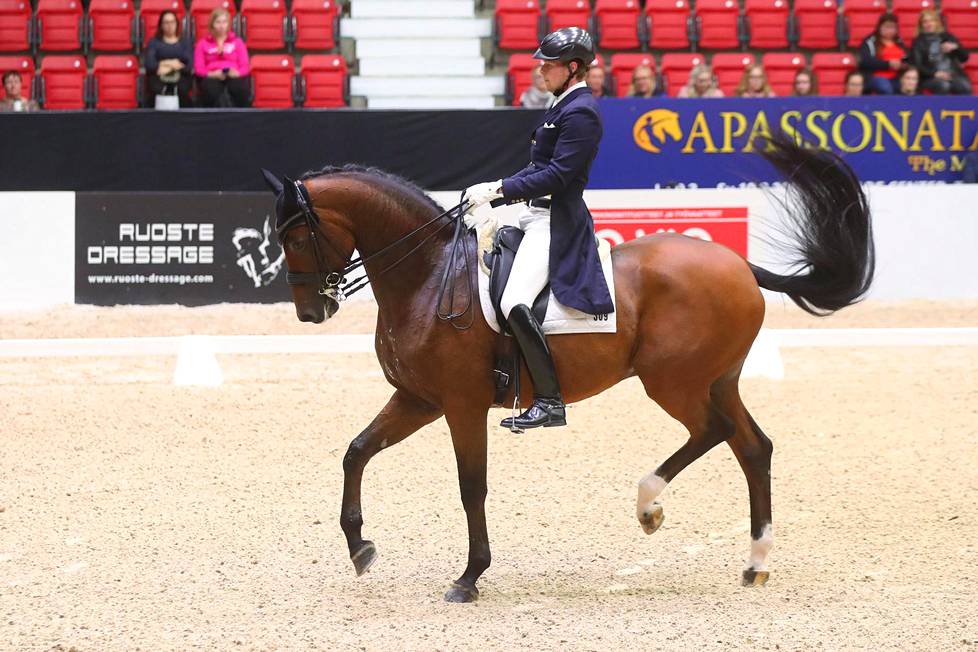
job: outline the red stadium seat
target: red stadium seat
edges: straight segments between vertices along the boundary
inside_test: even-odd
[[[547,0],[545,10],[547,22],[547,27],[545,31],[550,32],[567,27],[579,27],[588,30],[591,13],[590,5],[588,0]]]
[[[637,66],[642,65],[650,67],[655,74],[656,68],[656,62],[652,54],[638,53],[619,53],[611,56],[611,87],[617,97],[625,97],[629,91],[632,73]]]
[[[240,36],[244,39],[249,50],[284,50],[286,45],[289,22],[286,15],[285,0],[243,0],[241,4],[241,13],[238,20],[240,32]]]
[[[973,94],[978,95],[978,56],[971,56],[968,61],[963,64],[964,69],[971,81],[973,90]]]
[[[904,43],[909,47],[917,33],[917,25],[920,13],[924,9],[936,9],[934,0],[892,0],[892,10],[897,16],[900,36]]]
[[[82,46],[82,18],[83,8],[80,0],[38,0],[36,16],[40,50],[46,51],[67,51],[80,50]]]
[[[302,95],[305,108],[330,108],[347,106],[348,90],[347,64],[341,55],[319,55],[309,54],[302,57],[301,68]]]
[[[154,36],[157,29],[160,15],[165,11],[171,11],[176,14],[178,21],[183,21],[185,16],[185,10],[182,0],[141,0],[140,5],[140,15],[139,19],[141,38],[144,47]]]
[[[690,49],[690,37],[693,27],[689,3],[687,0],[647,0],[646,4],[648,44],[650,48],[658,50],[678,49]]]
[[[33,58],[29,56],[9,56],[0,56],[0,75],[10,71],[16,71],[20,73],[22,84],[22,96],[29,98],[36,98],[31,85],[35,75],[35,68]]]
[[[727,53],[717,53],[712,57],[711,65],[719,87],[725,95],[732,96],[741,79],[746,68],[756,62],[753,54],[740,52],[729,52]]]
[[[334,0],[293,0],[291,9],[292,15],[292,35],[294,47],[301,50],[331,50],[335,48],[340,34],[338,9]]]
[[[58,110],[80,110],[85,108],[86,102],[85,92],[87,73],[87,68],[85,60],[82,56],[72,55],[51,55],[43,59],[40,71],[40,89],[39,94],[45,109]]]
[[[863,40],[873,32],[880,15],[886,11],[886,0],[845,0],[842,5],[845,24],[845,32],[848,36],[846,42],[847,47],[858,48]]]
[[[507,97],[512,105],[519,106],[522,93],[532,85],[532,70],[540,65],[540,61],[532,58],[532,54],[524,53],[510,55],[506,79]]]
[[[88,36],[90,49],[97,51],[113,51],[118,52],[133,51],[138,41],[136,30],[135,12],[131,0],[90,0],[88,15]]]
[[[669,96],[675,97],[688,80],[693,67],[706,63],[704,56],[698,53],[667,53],[662,56],[660,69],[662,78]]]
[[[222,7],[228,11],[233,20],[236,13],[236,8],[233,0],[192,0],[190,11],[191,18],[190,23],[191,32],[190,36],[194,42],[207,36],[209,32],[208,24],[211,12],[218,7]]]
[[[770,86],[777,96],[790,96],[793,91],[793,85],[795,76],[798,71],[806,67],[807,63],[804,56],[800,53],[784,52],[786,53],[767,53],[763,55],[762,61]]]
[[[805,49],[833,49],[839,47],[839,15],[836,0],[794,0],[794,18],[793,23],[798,47]]]
[[[537,0],[497,0],[496,5],[494,23],[494,38],[496,47],[507,50],[524,50],[536,48],[539,42],[539,28],[541,13]]]
[[[0,0],[0,52],[19,52],[28,51],[31,47],[31,6],[29,0]]]
[[[728,49],[740,47],[741,43],[739,24],[739,8],[736,0],[697,0],[695,8],[696,23],[698,36],[698,47],[712,49]]]
[[[756,49],[786,49],[789,45],[788,31],[789,13],[788,0],[745,0],[744,23],[744,30],[748,37],[749,47]]]
[[[93,68],[93,97],[95,109],[114,109],[119,110],[134,109],[138,107],[139,89],[139,61],[133,55],[104,55],[95,57]]]
[[[294,106],[297,93],[298,80],[295,74],[295,64],[292,56],[281,54],[252,55],[250,62],[254,91],[253,107],[258,108],[290,108]]]
[[[970,49],[978,48],[978,0],[943,0],[941,4],[941,10],[947,26],[948,31],[955,35],[960,40],[963,47]],[[974,53],[971,58],[975,58]]]
[[[639,48],[644,38],[640,38],[639,27],[644,21],[638,0],[597,0],[595,8],[593,25],[596,38],[596,45],[602,48],[618,50],[635,49]]]
[[[820,52],[813,54],[812,63],[812,69],[818,80],[818,87],[821,95],[842,95],[844,90],[846,73],[856,68],[856,60],[855,56],[846,52],[839,53]]]

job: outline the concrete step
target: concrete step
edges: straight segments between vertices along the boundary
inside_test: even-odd
[[[361,38],[356,41],[356,54],[358,59],[380,57],[477,57],[481,55],[481,46],[479,38],[452,38],[434,39],[368,38]]]
[[[451,57],[431,56],[420,58],[402,57],[359,57],[359,74],[364,77],[389,76],[429,77],[448,76],[484,76],[486,71],[485,60],[481,57]]]
[[[489,37],[491,33],[491,21],[486,19],[444,18],[417,19],[407,18],[389,19],[385,18],[351,18],[342,20],[341,32],[344,37],[357,39],[368,38],[388,38],[393,39],[430,38],[434,39],[447,38],[480,38]]]
[[[376,97],[368,99],[368,107],[372,109],[492,109],[495,105],[495,99],[490,96],[444,96],[442,97]]]
[[[382,97],[431,97],[454,96],[485,96],[502,95],[504,91],[504,80],[502,76],[486,77],[463,77],[457,76],[433,78],[372,77],[354,76],[351,80],[350,94],[365,96],[369,98]]]
[[[425,1],[411,0],[355,0],[351,5],[351,14],[353,18],[425,17],[450,18],[458,18],[474,17],[475,0],[429,0]]]

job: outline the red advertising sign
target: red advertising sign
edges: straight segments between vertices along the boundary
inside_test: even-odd
[[[748,214],[747,207],[718,207],[712,208],[590,208],[595,224],[596,233],[614,245],[643,236],[663,232],[674,232],[722,244],[746,257],[747,253]]]

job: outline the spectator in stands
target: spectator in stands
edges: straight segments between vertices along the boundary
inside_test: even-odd
[[[538,66],[532,70],[532,86],[523,92],[520,98],[520,105],[525,108],[538,109],[544,109],[549,108],[555,98],[553,94],[547,90],[544,78]]]
[[[627,97],[651,98],[662,94],[661,89],[657,88],[656,77],[651,67],[644,65],[639,65],[633,69],[629,91]]]
[[[196,43],[194,70],[200,80],[201,102],[204,107],[217,107],[226,90],[233,107],[249,107],[251,102],[250,69],[247,49],[243,41],[230,30],[230,14],[226,9],[219,7],[211,12],[209,20],[209,34]]]
[[[921,88],[936,94],[971,94],[972,86],[961,65],[970,57],[955,36],[943,30],[941,19],[935,10],[923,10],[918,21],[918,33],[912,45],[910,58],[913,65],[919,70],[921,79]]]
[[[0,112],[20,112],[39,111],[39,106],[36,101],[22,96],[22,78],[19,72],[15,71],[6,71],[2,77],[2,81],[5,93],[5,97],[0,103]]]
[[[757,98],[774,97],[775,95],[769,84],[766,73],[761,65],[754,64],[747,67],[744,72],[738,85],[735,90],[735,97]]]
[[[845,75],[844,90],[843,95],[849,97],[858,97],[863,95],[865,91],[865,77],[859,70],[851,70]]]
[[[920,77],[919,72],[915,67],[910,66],[903,70],[898,79],[899,94],[906,96],[913,96],[918,94],[918,90]]]
[[[862,41],[858,53],[859,69],[863,73],[869,91],[876,94],[889,95],[898,92],[897,77],[907,55],[906,50],[899,36],[897,17],[891,13],[882,13],[879,18],[874,32]]]
[[[606,77],[604,69],[600,66],[593,66],[588,71],[585,79],[589,88],[594,98],[602,98],[607,96],[605,85]]]
[[[818,96],[818,83],[817,78],[810,69],[804,68],[796,72],[792,87],[792,96],[800,97]]]
[[[175,12],[167,10],[161,13],[154,38],[149,41],[144,56],[144,66],[146,71],[148,94],[146,105],[152,107],[155,96],[176,90],[181,108],[190,107],[190,92],[193,81],[193,50],[189,40],[182,37],[180,22]]]
[[[718,86],[711,68],[705,64],[701,64],[694,67],[691,71],[689,79],[687,83],[678,93],[678,97],[683,98],[714,98],[725,97],[722,91]]]

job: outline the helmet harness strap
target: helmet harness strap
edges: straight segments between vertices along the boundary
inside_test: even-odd
[[[558,97],[562,94],[568,89],[575,77],[575,72],[571,68],[571,63],[577,59],[573,59],[567,62],[566,67],[568,72],[568,76],[566,81],[560,87],[554,95]]]

